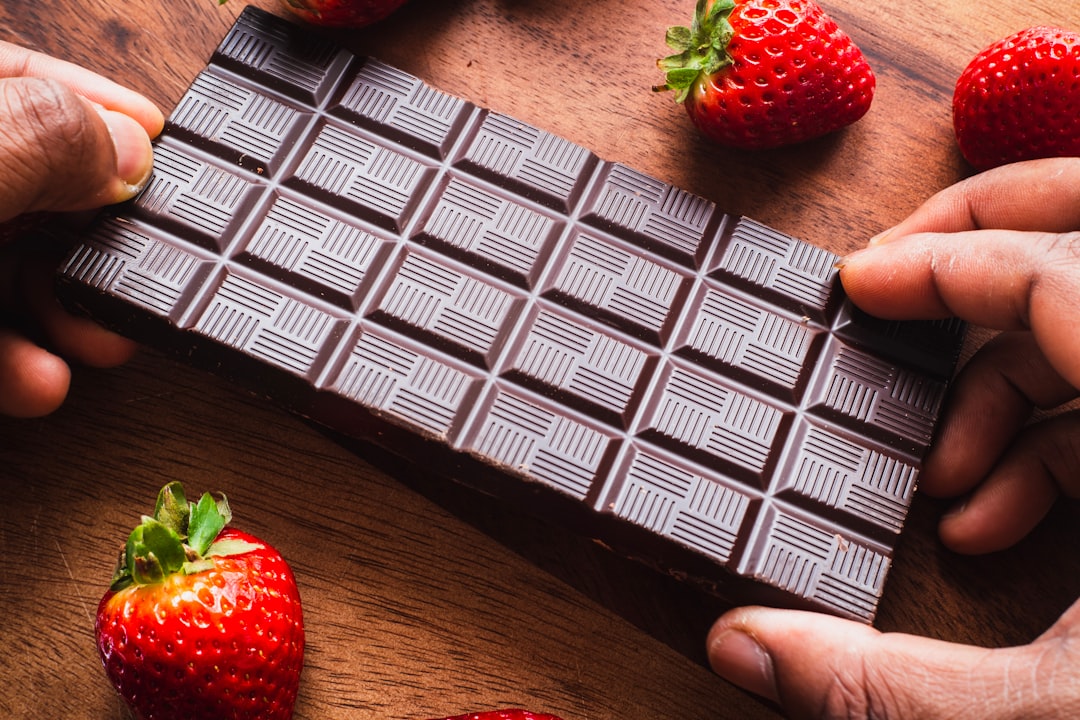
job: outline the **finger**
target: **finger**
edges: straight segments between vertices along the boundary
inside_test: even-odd
[[[897,633],[883,634],[868,626],[817,613],[744,607],[721,617],[710,631],[707,648],[714,671],[734,683],[781,705],[791,718],[978,718],[982,719],[1073,717],[1080,711],[1080,688],[1074,679],[1074,664],[1079,658],[1068,638],[1075,633],[1065,626],[1029,647],[990,650]],[[1075,619],[1063,619],[1058,623],[1073,623]]]
[[[1080,232],[1061,234],[984,230],[946,234],[929,233],[913,235],[858,251],[841,261],[841,279],[852,301],[870,314],[893,319],[934,318],[956,316],[976,324],[997,329],[1030,329],[1052,366],[1074,386],[1080,387],[1080,302]]]
[[[1075,601],[1059,618],[1053,625],[1040,635],[1036,642],[1048,646],[1055,642],[1067,642],[1072,638],[1074,642],[1080,635],[1080,601]]]
[[[70,360],[95,367],[111,367],[122,364],[132,357],[138,347],[135,343],[111,332],[91,320],[71,315],[62,306],[52,291],[56,264],[45,251],[30,257],[24,256],[18,264],[19,270],[17,284],[20,305],[30,324],[41,329],[49,349]],[[7,312],[14,316],[18,311],[12,306]]]
[[[163,128],[164,118],[160,110],[147,98],[100,75],[74,64],[6,42],[0,42],[0,78],[32,77],[59,81],[90,101],[109,110],[121,113],[136,120],[150,137],[156,137]]]
[[[121,365],[133,357],[138,347],[136,343],[112,332],[91,320],[72,315],[65,311],[53,297],[44,303],[35,302],[33,311],[45,334],[50,349],[70,360],[94,367],[105,368]]]
[[[64,361],[5,328],[0,328],[0,414],[21,417],[38,417],[48,414],[60,406],[66,396],[70,382],[70,370]]]
[[[920,490],[934,497],[955,497],[968,493],[988,475],[1029,418],[1034,408],[1055,408],[1076,397],[1078,392],[1053,369],[1037,345],[1032,333],[1000,333],[979,349],[955,379],[934,443],[926,457],[920,476]]]
[[[130,360],[135,354],[138,347],[136,343],[112,332],[88,319],[70,315],[54,302],[40,315],[51,348],[64,357],[91,367],[105,368],[118,366]]]
[[[57,81],[18,78],[0,80],[0,223],[25,212],[47,210],[61,211],[86,209],[120,201],[133,196],[149,177],[153,158],[149,136],[138,122],[121,113],[96,107]]]
[[[1080,466],[1080,412],[1068,412],[1031,426],[1020,435],[994,469],[962,505],[942,518],[939,531],[943,542],[955,551],[972,554],[993,552],[1013,545],[1027,535],[1045,516],[1061,491],[1070,497],[1080,497],[1080,479],[1076,475],[1076,468]]]
[[[871,241],[878,244],[912,234],[926,232],[950,233],[981,229],[1001,229],[1063,233],[1080,228],[1080,158],[1052,158],[1006,165],[971,177],[940,191],[898,225]]]

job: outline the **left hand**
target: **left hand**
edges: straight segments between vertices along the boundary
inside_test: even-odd
[[[31,214],[87,210],[133,197],[148,180],[152,166],[151,140],[163,129],[164,116],[148,99],[84,68],[0,41],[0,244],[0,390],[0,415],[41,416],[61,405],[70,384],[70,370],[63,357],[95,366],[111,366],[125,361],[136,346],[91,322],[67,315],[51,293],[54,265],[45,259],[50,252],[19,237]]]

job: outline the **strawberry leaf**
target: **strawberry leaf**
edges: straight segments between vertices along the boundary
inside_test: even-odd
[[[666,45],[677,52],[657,61],[657,66],[665,72],[665,84],[653,87],[655,91],[674,90],[676,102],[683,102],[701,75],[713,75],[733,62],[726,49],[735,32],[728,18],[735,6],[734,0],[716,0],[710,8],[708,0],[698,0],[692,24],[689,28],[678,26],[668,28],[665,38]]]
[[[197,504],[192,504],[190,512],[188,545],[200,556],[204,555],[232,516],[227,501],[223,494],[220,501],[216,501],[210,493],[204,493]]]
[[[168,575],[181,569],[186,561],[186,554],[181,537],[173,530],[154,518],[144,517],[143,522],[133,530],[128,539],[125,551],[128,572],[132,581],[137,584],[151,584],[161,582]]]
[[[154,511],[153,517],[182,536],[186,536],[189,511],[188,502],[181,483],[176,480],[165,485],[159,492]]]
[[[209,570],[214,567],[214,562],[208,558],[203,558],[186,562],[182,568],[182,572],[186,575],[190,575]]]
[[[206,557],[226,557],[243,554],[249,552],[260,549],[265,546],[234,538],[218,541],[213,543],[206,553]]]
[[[691,42],[692,34],[690,29],[684,26],[672,26],[667,29],[666,33],[665,42],[671,49],[681,53],[689,49]]]

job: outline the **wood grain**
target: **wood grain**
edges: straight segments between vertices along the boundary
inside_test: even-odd
[[[227,492],[243,525],[278,546],[296,570],[307,614],[309,650],[297,718],[426,718],[506,705],[522,705],[579,720],[662,717],[693,719],[777,717],[774,711],[716,678],[705,667],[703,635],[722,607],[716,601],[613,555],[587,539],[424,476],[370,448],[335,437],[218,381],[147,351],[119,370],[77,369],[73,394],[61,411],[41,420],[0,420],[0,678],[0,715],[11,718],[126,718],[97,663],[92,636],[93,614],[126,531],[166,479],[181,479],[193,491],[214,488]],[[1080,5],[1044,0],[1025,3],[1010,16],[961,0],[930,0],[913,6],[872,0],[833,0],[825,6],[866,52],[879,80],[875,103],[867,117],[848,130],[798,148],[751,154],[722,150],[699,137],[671,98],[651,92],[666,26],[688,22],[692,0],[628,3],[570,0],[414,0],[376,28],[332,34],[357,52],[378,56],[454,94],[522,119],[771,225],[841,253],[850,251],[968,172],[952,141],[949,104],[954,80],[971,55],[993,40],[1029,24],[1051,23],[1080,28]],[[896,559],[877,624],[881,628],[991,646],[1024,643],[1046,628],[1079,594],[1077,509],[1062,504],[1033,535],[1011,551],[970,559],[945,552],[933,535],[941,504],[918,497]],[[146,94],[168,111],[243,7],[239,0],[220,6],[212,0],[5,0],[0,9],[0,36],[90,67]]]

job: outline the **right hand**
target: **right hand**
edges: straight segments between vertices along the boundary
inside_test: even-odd
[[[1027,428],[1033,408],[1054,409],[1080,394],[1080,157],[1017,163],[978,175],[937,194],[901,224],[872,240],[869,247],[845,258],[841,275],[848,294],[863,310],[880,317],[900,319],[957,316],[977,325],[1004,331],[980,350],[957,376],[944,417],[920,477],[920,491],[939,497],[963,498],[941,521],[940,531],[943,542],[958,552],[983,553],[1002,549],[1016,543],[1041,520],[1060,492],[1080,498],[1080,414],[1067,412]]]
[[[941,191],[903,222],[842,261],[841,278],[851,299],[868,313],[894,319],[960,317],[977,324],[1006,331],[981,348],[957,376],[944,417],[920,477],[920,491],[936,496],[964,498],[940,520],[940,537],[951,549],[967,553],[992,552],[1017,542],[1041,520],[1059,494],[1080,498],[1080,412],[1068,409],[1032,426],[1027,423],[1034,407],[1056,408],[1078,397],[1080,385],[1080,158],[1025,162],[989,171]],[[708,650],[713,669],[732,682],[778,703],[791,718],[1041,720],[1080,717],[1080,600],[1028,646],[988,649],[878,630],[862,624],[816,613],[756,607],[733,609],[718,620],[709,635]]]

